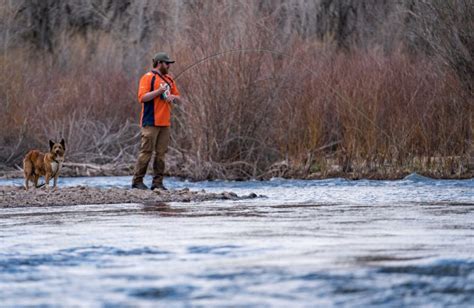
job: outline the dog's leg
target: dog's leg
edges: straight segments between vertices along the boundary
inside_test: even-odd
[[[35,173],[34,178],[34,187],[37,188],[38,188],[38,185],[39,175],[36,175]]]
[[[51,173],[47,172],[46,171],[45,179],[45,183],[46,189],[49,189],[50,188],[49,183],[51,177]]]
[[[58,174],[56,174],[53,179],[54,179],[53,185],[53,189],[56,189],[58,177]]]
[[[29,178],[26,174],[25,176],[25,190],[28,191],[29,187]]]

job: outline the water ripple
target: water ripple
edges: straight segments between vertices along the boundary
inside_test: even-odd
[[[167,286],[168,287],[150,287],[140,288],[134,289],[128,292],[130,296],[145,299],[151,300],[164,299],[174,299],[185,300],[188,298],[190,298],[193,292],[196,288],[192,286],[188,285],[175,285],[171,287]]]
[[[160,257],[160,259],[168,259],[171,253],[150,247],[146,247],[126,250],[113,247],[101,246],[93,246],[89,247],[80,247],[64,249],[45,254],[21,255],[0,253],[0,273],[26,272],[41,266],[76,266],[88,263],[99,264],[108,257],[121,256],[134,256],[151,255],[155,257]]]

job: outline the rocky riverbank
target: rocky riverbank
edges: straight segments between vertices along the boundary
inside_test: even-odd
[[[250,199],[260,197],[253,193],[248,195],[240,196],[232,192],[212,193],[204,191],[191,191],[187,188],[179,190],[170,190],[166,191],[160,190],[143,190],[120,188],[107,188],[109,189],[81,186],[57,188],[56,190],[43,188],[26,190],[22,187],[16,186],[0,186],[0,208],[38,206],[52,206],[75,205],[98,204],[136,203],[147,204],[152,204],[162,202],[197,202],[211,200],[235,200]]]

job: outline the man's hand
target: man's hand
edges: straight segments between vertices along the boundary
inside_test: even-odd
[[[179,96],[173,95],[169,95],[166,99],[167,102],[172,103],[177,103],[179,99]]]
[[[167,85],[163,85],[157,90],[157,94],[160,95],[164,93],[167,89]]]

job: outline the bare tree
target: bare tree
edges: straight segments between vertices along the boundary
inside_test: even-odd
[[[423,0],[419,1],[407,0],[406,5],[407,11],[411,18],[408,17],[407,34],[413,34],[411,42],[412,43],[426,48],[425,52],[432,54],[439,58],[442,62],[453,69],[457,74],[468,92],[472,95],[473,88],[474,64],[473,54],[474,50],[474,35],[473,31],[474,27],[474,1],[470,0],[442,1],[444,0]]]

